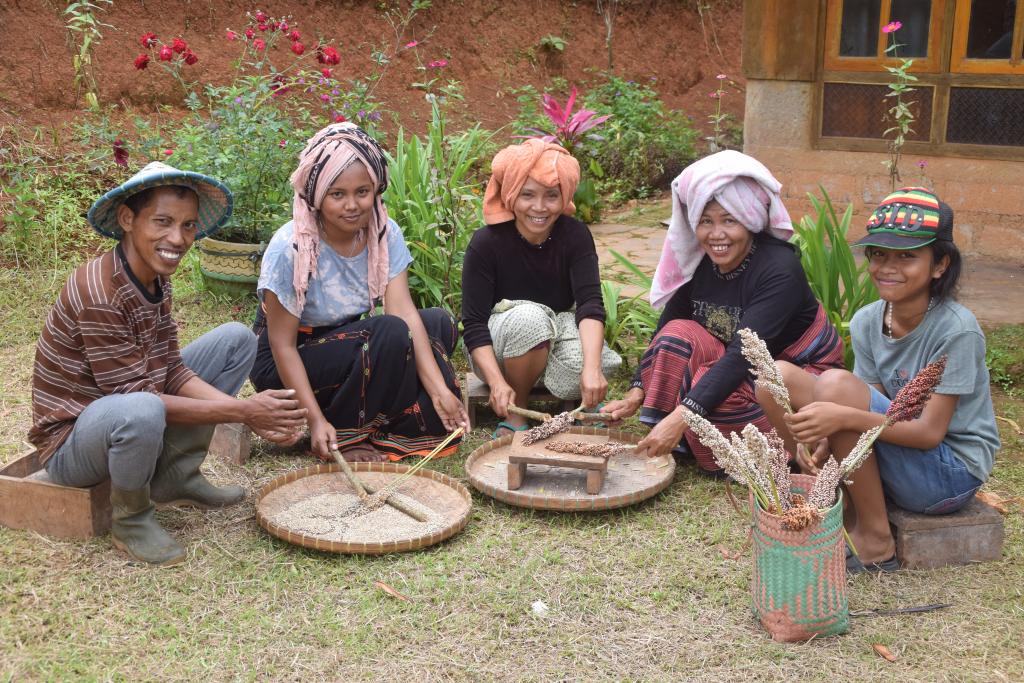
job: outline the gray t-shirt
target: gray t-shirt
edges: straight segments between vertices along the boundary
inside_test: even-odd
[[[882,319],[886,303],[880,300],[859,310],[851,320],[851,334],[855,358],[854,374],[867,383],[882,386],[890,399],[926,365],[944,355],[948,356],[945,372],[936,393],[960,396],[944,441],[972,474],[982,481],[986,481],[993,467],[994,455],[1000,444],[990,393],[988,369],[985,364],[985,342],[984,335],[971,311],[953,300],[944,300],[928,312],[921,324],[909,334],[899,339],[891,340],[882,335]]]

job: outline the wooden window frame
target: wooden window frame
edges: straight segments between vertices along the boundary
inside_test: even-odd
[[[1017,2],[1010,56],[1009,60],[995,59],[972,59],[966,57],[970,18],[972,6],[971,0],[957,0],[955,17],[953,21],[953,29],[950,70],[954,73],[993,74],[1024,74],[1024,61],[1022,61],[1022,43],[1024,43],[1024,3]]]
[[[885,66],[898,66],[903,58],[886,56],[885,50],[888,44],[889,34],[882,33],[881,28],[889,22],[892,0],[881,0],[880,20],[876,55],[867,57],[845,57],[839,55],[839,45],[841,30],[843,0],[827,0],[826,10],[825,45],[825,57],[824,68],[829,71],[878,72],[885,73]],[[942,49],[944,42],[941,38],[942,19],[945,15],[947,5],[950,0],[933,0],[929,27],[927,57],[915,57],[910,71],[916,73],[934,73],[939,71],[942,63]]]
[[[934,87],[930,141],[907,141],[902,148],[904,155],[946,156],[1024,161],[1024,146],[1009,146],[950,143],[945,140],[951,87],[976,87],[1024,89],[1024,71],[994,71],[990,63],[984,71],[952,71],[954,35],[961,35],[965,54],[967,29],[966,24],[958,31],[956,27],[958,22],[969,16],[970,0],[935,0],[929,37],[930,53],[933,39],[940,41],[934,52],[939,61],[934,72],[924,72],[918,69],[918,59],[912,69],[919,78],[918,85]],[[826,13],[820,29],[825,35],[825,49],[819,52],[819,65],[814,92],[814,148],[824,150],[877,152],[888,152],[888,140],[863,138],[822,136],[824,83],[828,82],[849,83],[889,84],[893,77],[883,69],[887,61],[897,65],[900,60],[877,60],[873,58],[834,58],[838,51],[838,29],[842,14],[842,0],[826,0]],[[1024,31],[1024,2],[1018,2],[1012,53],[1020,58]],[[883,0],[882,17],[887,17],[890,0]],[[960,60],[968,62],[989,62],[994,60]],[[936,16],[944,20],[935,25]],[[936,12],[941,3],[943,12]]]

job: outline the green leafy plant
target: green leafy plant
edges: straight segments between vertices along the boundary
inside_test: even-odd
[[[903,147],[909,134],[913,133],[912,125],[915,119],[911,107],[915,102],[904,98],[915,90],[909,84],[918,81],[917,77],[909,73],[914,59],[903,59],[898,66],[884,66],[893,77],[893,81],[887,85],[885,97],[891,99],[892,105],[888,110],[889,120],[894,124],[884,131],[883,136],[887,138],[892,135],[888,145],[889,159],[882,162],[889,172],[891,189],[895,191],[897,184],[901,181],[899,167]],[[891,21],[882,28],[882,32],[888,35],[890,43],[885,52],[895,58],[901,45],[897,43],[895,34],[903,25],[898,21]]]
[[[563,52],[566,46],[566,41],[562,37],[551,34],[541,37],[538,43],[540,49],[552,52]]]
[[[74,84],[80,94],[84,89],[86,102],[91,109],[99,110],[98,89],[92,69],[92,56],[95,45],[103,38],[100,28],[114,28],[109,24],[103,23],[97,18],[97,14],[101,9],[100,4],[110,7],[114,0],[96,0],[92,3],[88,0],[79,0],[68,4],[63,14],[67,17],[65,26],[77,39],[77,51],[73,58]]]
[[[390,185],[384,196],[390,217],[400,225],[413,258],[409,271],[410,290],[418,307],[444,306],[450,310],[459,310],[461,303],[461,276],[464,253],[473,230],[483,224],[481,188],[475,176],[479,155],[493,134],[478,125],[460,134],[448,133],[445,111],[436,97],[432,102],[430,124],[424,136],[407,135],[403,129],[399,129],[393,150],[387,154],[390,171]]]
[[[1024,384],[1024,325],[1004,325],[986,332],[986,364],[989,368],[991,381],[1009,394],[1014,395],[1018,394]]]
[[[626,257],[611,249],[611,254],[628,272],[626,283],[637,289],[638,293],[631,296],[623,294],[621,284],[602,280],[602,295],[606,313],[605,337],[610,347],[626,358],[631,358],[637,363],[649,344],[661,314],[649,304],[649,295],[652,279]]]
[[[708,115],[708,121],[712,127],[712,135],[704,138],[708,143],[709,152],[714,153],[726,149],[737,149],[742,147],[742,127],[737,125],[733,116],[729,113],[722,110],[722,100],[728,93],[726,85],[730,86],[739,92],[743,92],[736,83],[723,73],[716,76],[718,84],[716,90],[708,95],[717,102],[715,111]]]
[[[827,192],[821,186],[823,200],[809,194],[809,198],[814,208],[814,216],[804,216],[795,227],[795,244],[799,247],[801,263],[813,292],[824,308],[830,320],[840,333],[844,341],[845,363],[848,368],[853,368],[853,352],[850,340],[849,322],[858,309],[878,299],[878,293],[867,271],[867,262],[858,263],[846,239],[853,213],[852,204],[839,218]]]

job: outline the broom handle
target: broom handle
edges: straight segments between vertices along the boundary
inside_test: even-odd
[[[360,498],[363,499],[369,494],[376,493],[376,489],[372,487],[367,486],[358,478],[348,462],[344,459],[339,450],[335,448],[330,451],[334,459],[339,465],[343,474],[356,491]],[[415,519],[420,522],[426,522],[427,520],[425,516],[407,506],[401,500],[393,500],[390,495],[384,502],[394,508]]]

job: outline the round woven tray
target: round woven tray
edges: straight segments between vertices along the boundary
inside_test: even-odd
[[[303,499],[326,493],[355,493],[336,464],[320,464],[287,473],[274,479],[261,489],[256,499],[256,516],[258,524],[270,534],[292,544],[327,552],[361,554],[383,554],[416,550],[444,541],[461,531],[468,524],[471,508],[471,494],[465,486],[447,475],[424,468],[400,487],[398,492],[429,507],[443,516],[442,529],[431,534],[389,541],[368,543],[335,541],[294,531],[272,520],[276,514]],[[410,468],[405,465],[390,463],[360,463],[351,463],[351,467],[366,485],[379,489]]]
[[[480,492],[509,504],[526,508],[571,511],[604,510],[631,505],[656,495],[670,484],[674,476],[675,462],[671,456],[651,459],[628,450],[611,457],[603,486],[597,495],[588,495],[585,490],[585,474],[582,470],[542,465],[528,465],[522,486],[515,491],[507,488],[507,472],[508,456],[513,450],[533,452],[544,450],[544,441],[525,448],[519,444],[522,431],[486,443],[476,449],[468,458],[465,465],[471,484]],[[621,431],[590,427],[573,427],[567,431],[552,437],[550,441],[590,441],[600,443],[611,441],[635,445],[642,437]]]

